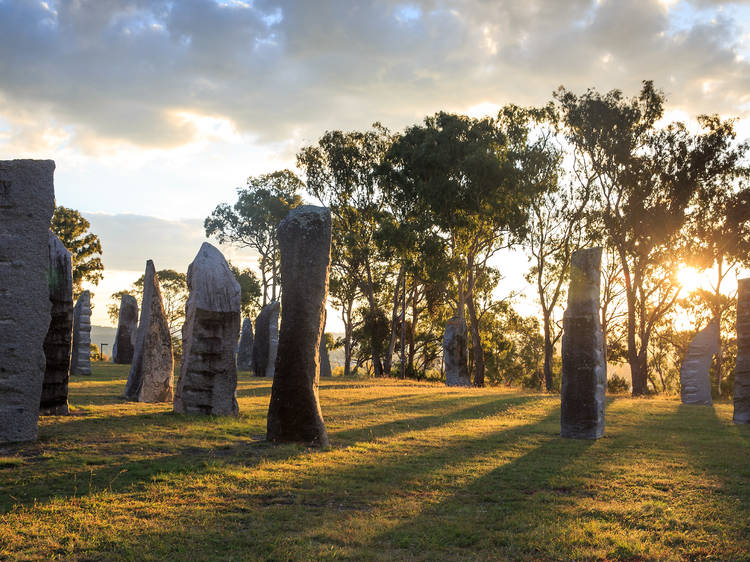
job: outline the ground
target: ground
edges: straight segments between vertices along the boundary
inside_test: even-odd
[[[750,427],[731,424],[732,404],[723,401],[713,408],[680,406],[678,399],[633,399],[622,395],[608,398],[606,437],[595,442],[559,439],[559,400],[557,396],[500,388],[451,390],[436,384],[383,380],[331,379],[321,383],[321,402],[332,445],[323,452],[296,445],[272,446],[263,440],[271,382],[241,374],[238,393],[241,415],[236,419],[173,415],[170,406],[122,402],[127,367],[97,364],[91,377],[73,377],[70,388],[71,416],[42,418],[37,443],[0,447],[0,559],[157,560],[353,559],[357,560],[586,559],[695,559],[750,560]]]

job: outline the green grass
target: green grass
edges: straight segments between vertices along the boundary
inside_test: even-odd
[[[96,364],[92,377],[74,377],[70,386],[71,416],[41,418],[38,442],[0,448],[0,559],[161,560],[350,559],[354,560],[577,559],[699,559],[750,560],[750,427],[731,424],[732,405],[723,401],[713,408],[681,406],[676,399],[609,398],[606,437],[594,442],[559,439],[559,397],[504,389],[448,389],[431,383],[332,379],[321,384],[320,396],[332,446],[323,452],[295,445],[273,446],[263,441],[271,382],[241,375],[238,393],[241,415],[237,420],[173,415],[170,406],[126,403],[120,399],[128,367]]]

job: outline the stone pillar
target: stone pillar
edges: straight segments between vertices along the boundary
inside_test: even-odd
[[[73,295],[72,288],[73,280],[72,273],[71,254],[53,232],[49,231],[49,297],[51,305],[51,320],[44,344],[44,351],[46,358],[46,367],[40,402],[40,415],[65,415],[69,413],[68,400],[68,386],[70,370],[73,320]]]
[[[132,295],[124,294],[121,298],[118,320],[118,325],[112,350],[112,362],[119,364],[128,364],[132,363],[134,353],[138,322],[138,307],[136,298]]]
[[[300,442],[315,446],[328,446],[328,439],[318,399],[319,361],[320,341],[323,331],[330,265],[331,237],[331,215],[327,207],[301,206],[292,210],[280,224],[277,233],[281,260],[282,298],[282,315],[278,353],[267,422],[267,440],[277,442]]]
[[[601,247],[577,250],[571,257],[571,277],[568,295],[568,305],[563,317],[562,358],[561,421],[561,436],[568,438],[595,439],[603,436],[605,425],[606,363],[599,311]]]
[[[470,387],[471,385],[468,370],[468,331],[466,323],[464,319],[454,316],[446,324],[443,341],[443,356],[446,380],[446,385],[453,387]]]
[[[49,266],[49,227],[54,208],[54,194],[53,173],[56,165],[50,160],[13,160],[0,162],[0,443],[27,441],[36,439],[40,399],[45,369],[43,345],[50,323],[50,303],[47,273]]]
[[[734,423],[750,424],[750,278],[738,279],[738,293],[736,329],[738,350],[734,378],[734,412],[733,419]]]
[[[73,339],[71,365],[70,374],[83,375],[91,375],[90,349],[91,339],[90,340],[91,322],[90,292],[87,290],[82,292],[75,304],[74,310]]]
[[[173,397],[173,372],[174,364],[171,337],[163,306],[159,283],[152,260],[148,260],[145,269],[141,311],[132,362],[124,396],[127,400],[145,402],[171,402]]]
[[[332,373],[329,354],[326,346],[325,329],[327,317],[327,311],[324,310],[323,333],[322,333],[319,353],[320,377],[332,377]]]
[[[278,301],[274,301],[262,308],[255,322],[255,338],[253,346],[252,359],[253,367],[255,376],[262,377],[273,378],[275,369],[279,337],[278,324],[280,305]]]
[[[713,357],[719,350],[719,320],[715,317],[704,329],[698,332],[691,342],[680,369],[681,399],[683,404],[706,405],[712,405],[710,374],[710,368]]]
[[[237,371],[235,353],[240,325],[241,290],[224,257],[212,244],[203,243],[196,257],[187,270],[187,282],[190,293],[186,306],[186,319],[182,329],[183,355],[173,410],[178,413],[235,416],[239,413],[236,397]]]
[[[253,332],[252,321],[250,318],[246,318],[242,324],[241,332],[237,357],[237,369],[243,371],[250,371],[253,367],[252,363],[253,353]]]

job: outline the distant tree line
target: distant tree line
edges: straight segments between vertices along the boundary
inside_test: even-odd
[[[681,122],[664,123],[665,95],[646,80],[638,96],[628,99],[618,89],[604,94],[592,89],[579,96],[561,87],[545,107],[527,108],[507,104],[495,117],[477,118],[440,112],[397,134],[377,124],[367,131],[330,131],[296,155],[305,183],[287,170],[250,178],[233,205],[221,204],[205,221],[206,235],[258,251],[263,305],[279,297],[280,283],[275,229],[288,210],[301,203],[303,190],[331,209],[334,228],[330,285],[331,303],[340,310],[345,332],[334,344],[344,349],[344,374],[365,370],[376,376],[396,375],[420,378],[440,375],[443,328],[451,316],[466,321],[469,331],[469,368],[474,384],[520,384],[555,391],[559,385],[560,360],[558,350],[571,254],[580,247],[599,245],[605,248],[601,300],[601,319],[609,361],[630,366],[633,395],[677,390],[679,363],[692,333],[675,330],[676,314],[689,314],[698,328],[713,316],[722,321],[722,351],[713,370],[717,393],[730,391],[735,346],[732,324],[736,297],[720,290],[728,278],[750,262],[750,195],[745,158],[749,144],[737,141],[733,121],[710,115],[698,117],[699,130],[693,131]],[[526,278],[536,294],[541,314],[526,318],[515,310],[515,297],[503,288],[501,249],[522,248],[531,261]],[[684,298],[675,273],[682,264],[717,273],[712,291],[700,290]]]

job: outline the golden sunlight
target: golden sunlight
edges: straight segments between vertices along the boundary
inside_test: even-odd
[[[704,274],[692,267],[681,265],[677,272],[677,279],[681,287],[685,294],[690,293],[701,287],[704,281]]]

